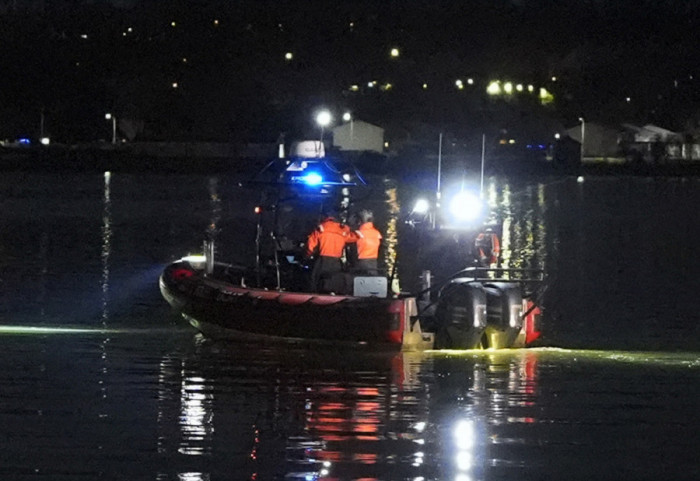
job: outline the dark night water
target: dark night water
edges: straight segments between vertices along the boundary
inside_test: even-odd
[[[157,290],[157,276],[166,262],[199,249],[207,227],[214,222],[220,230],[219,250],[227,258],[245,260],[253,254],[251,243],[238,243],[255,232],[249,214],[257,199],[232,178],[203,176],[59,175],[3,173],[0,188],[0,480],[136,479],[141,480],[452,480],[581,479],[700,480],[698,396],[700,392],[700,257],[696,253],[700,231],[700,183],[699,179],[591,178],[580,184],[571,178],[524,181],[490,179],[486,189],[504,224],[503,262],[514,267],[544,263],[554,280],[547,294],[543,347],[537,349],[483,352],[437,352],[392,355],[217,343],[200,338],[170,311]],[[378,213],[400,207],[407,190],[384,185],[367,200]]]

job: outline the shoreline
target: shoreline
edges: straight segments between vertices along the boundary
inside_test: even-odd
[[[86,173],[105,172],[171,174],[253,174],[266,165],[275,156],[210,155],[147,155],[135,152],[131,149],[104,147],[74,149],[61,146],[44,148],[0,148],[0,172],[40,172],[47,173],[82,172]],[[496,159],[489,160],[485,173],[491,175],[538,177],[543,176],[613,176],[672,177],[691,177],[700,176],[700,161],[667,161],[661,164],[622,162],[588,161],[581,164],[561,165],[546,160],[518,159]],[[402,157],[389,160],[384,172],[372,172],[374,165],[364,166],[360,163],[355,164],[362,172],[414,177],[432,174],[431,162],[424,159],[418,163],[401,161]],[[399,161],[406,166],[402,169],[398,166]],[[474,169],[466,166],[467,172]]]

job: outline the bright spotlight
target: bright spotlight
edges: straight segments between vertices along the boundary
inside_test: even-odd
[[[412,213],[421,214],[425,214],[429,211],[430,207],[430,206],[429,202],[425,199],[418,199],[415,203],[413,208]]]
[[[472,221],[478,219],[482,213],[482,202],[477,196],[470,192],[466,191],[459,191],[452,199],[449,204],[449,211],[453,218],[458,222]]]

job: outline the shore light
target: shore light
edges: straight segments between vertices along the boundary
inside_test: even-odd
[[[116,125],[117,121],[116,116],[110,113],[106,113],[105,115],[105,119],[107,120],[111,120],[112,122],[112,145],[116,144]]]
[[[329,110],[323,110],[319,111],[316,115],[316,122],[319,126],[321,130],[320,133],[320,142],[319,149],[323,144],[324,131],[327,126],[332,122],[332,116]],[[321,150],[319,150],[318,154],[319,158],[321,155]]]
[[[497,95],[501,94],[501,89],[500,82],[498,81],[491,81],[487,87],[487,94],[492,95]]]
[[[390,52],[391,57],[399,57],[400,53],[398,48],[392,48]]]
[[[328,126],[331,122],[332,121],[332,117],[331,113],[327,110],[321,110],[316,116],[316,122],[320,127],[324,128]]]
[[[342,117],[343,121],[347,122],[351,120],[352,120],[352,116],[350,112],[345,112]]]

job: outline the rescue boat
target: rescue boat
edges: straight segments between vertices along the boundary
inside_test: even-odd
[[[477,268],[467,269],[439,289],[436,302],[421,311],[419,297],[412,295],[387,295],[385,277],[354,276],[354,292],[350,295],[326,294],[248,287],[242,271],[229,265],[216,263],[208,268],[206,257],[189,256],[167,265],[160,277],[160,290],[166,301],[194,327],[205,335],[214,338],[246,340],[272,340],[297,343],[353,345],[406,351],[434,349],[470,349],[524,347],[532,344],[540,335],[538,327],[541,312],[530,295],[523,295],[522,283],[491,276],[495,271]]]
[[[271,237],[261,235],[261,210],[256,209],[258,232],[256,239],[256,263],[251,267],[222,263],[214,259],[215,247],[212,237],[204,242],[204,255],[186,256],[166,266],[159,279],[160,290],[164,298],[179,314],[204,335],[215,338],[358,346],[393,350],[464,349],[525,347],[538,340],[541,311],[538,305],[543,291],[544,272],[536,269],[500,269],[496,267],[499,250],[498,235],[487,229],[480,231],[472,240],[474,259],[462,259],[467,267],[435,283],[428,269],[423,271],[419,292],[393,292],[393,274],[369,276],[343,272],[345,292],[304,292],[299,277],[307,267],[292,253],[282,250],[282,242],[275,237],[276,228],[270,232],[274,242],[273,256],[270,262],[261,262],[260,239]],[[358,172],[331,165],[328,158],[297,158],[271,162],[263,171],[277,188],[293,186],[305,198],[323,198],[339,188],[346,194],[349,188],[365,182]],[[435,220],[424,222],[426,213],[415,208],[405,220],[406,226],[435,225]],[[290,196],[278,194],[274,203]],[[316,144],[311,152],[319,152]]]

